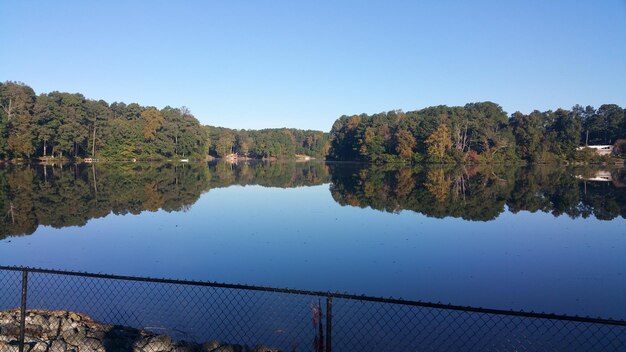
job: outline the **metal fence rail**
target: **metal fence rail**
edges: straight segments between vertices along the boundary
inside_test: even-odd
[[[501,310],[323,292],[206,282],[149,278],[0,266],[0,351],[143,351],[147,352],[172,351],[329,351],[626,351],[626,321],[620,320]]]

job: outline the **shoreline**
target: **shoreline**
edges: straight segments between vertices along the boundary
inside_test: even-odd
[[[603,161],[583,161],[569,160],[552,162],[536,163],[519,161],[505,162],[430,162],[426,161],[418,162],[404,162],[400,161],[376,162],[357,160],[340,160],[323,158],[319,158],[303,155],[296,155],[296,157],[290,158],[284,158],[268,157],[256,158],[243,156],[237,157],[228,156],[222,157],[191,158],[161,159],[157,158],[153,159],[93,159],[89,158],[81,159],[56,158],[8,159],[0,159],[0,165],[6,164],[19,165],[27,164],[48,165],[63,165],[68,164],[72,165],[85,164],[134,163],[193,163],[218,161],[235,164],[240,161],[245,162],[283,162],[287,161],[300,162],[354,163],[358,164],[379,165],[394,165],[413,166],[417,165],[464,166],[507,165],[530,166],[535,165],[539,166],[543,165],[564,166],[602,166],[611,167],[613,166],[622,167],[626,166],[626,158],[616,157]]]
[[[167,335],[154,333],[147,330],[124,326],[101,323],[84,314],[70,311],[55,311],[39,309],[26,310],[24,346],[28,351],[46,351],[69,350],[105,352],[109,351],[160,352],[217,352],[222,351],[257,352],[279,352],[278,349],[260,345],[253,348],[246,346],[225,343],[218,340],[212,340],[200,343],[184,341],[175,341]],[[0,351],[19,351],[20,321],[20,309],[0,310]]]

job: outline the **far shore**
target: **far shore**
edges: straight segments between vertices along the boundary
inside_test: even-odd
[[[318,159],[314,157],[301,157],[287,158],[265,157],[261,158],[243,157],[232,158],[224,157],[220,158],[210,156],[206,158],[195,158],[145,159],[95,159],[87,158],[83,159],[79,158],[56,158],[10,159],[0,159],[0,164],[15,164],[19,165],[24,164],[52,165],[65,164],[84,164],[107,163],[128,163],[145,162],[168,163],[179,163],[200,162],[221,161],[229,163],[233,163],[255,161],[269,162],[282,161],[307,162],[311,161],[332,162],[340,162],[372,164],[378,164],[364,161]],[[626,159],[614,157],[608,161],[573,161],[534,163],[516,161],[516,162],[466,163],[445,163],[423,162],[416,163],[396,162],[389,162],[383,163],[380,165],[404,165],[408,166],[415,165],[454,165],[467,166],[490,165],[552,165],[575,166],[594,165],[592,166],[622,167],[626,166]]]
[[[199,162],[222,161],[228,162],[251,161],[312,161],[319,160],[323,161],[326,159],[319,159],[309,156],[296,156],[292,158],[265,157],[259,158],[242,156],[234,158],[232,157],[214,157],[210,156],[205,158],[187,158],[183,157],[171,158],[157,158],[139,159],[135,158],[127,159],[93,158],[46,158],[16,159],[0,159],[0,164],[28,164],[32,163],[49,165],[54,164],[81,164],[104,163],[123,163],[146,162],[173,162],[178,163]]]

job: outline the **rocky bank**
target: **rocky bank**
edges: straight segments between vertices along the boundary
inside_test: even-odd
[[[218,341],[209,341],[201,344],[181,341],[173,341],[168,335],[159,335],[143,330],[127,327],[100,323],[83,314],[64,311],[28,310],[26,317],[25,342],[25,351],[34,352],[83,352],[87,351],[104,352],[120,351],[149,352],[278,352],[278,349],[262,346],[251,348],[246,346],[226,344]],[[0,311],[0,351],[6,352],[18,351],[18,345],[20,321],[20,310],[12,310]]]

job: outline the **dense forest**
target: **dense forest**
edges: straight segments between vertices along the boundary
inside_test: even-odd
[[[240,156],[252,158],[293,158],[297,155],[304,155],[317,158],[326,158],[330,145],[328,133],[319,131],[291,129],[284,128],[278,129],[248,130],[237,130],[220,127],[206,126],[207,132],[210,141],[209,154],[215,157],[223,157],[235,153]]]
[[[528,115],[516,111],[510,116],[497,104],[491,102],[470,103],[462,107],[435,106],[409,112],[393,111],[371,115],[341,116],[334,124],[331,131],[331,146],[329,158],[336,160],[354,160],[374,162],[392,162],[396,161],[415,162],[424,161],[441,163],[488,162],[511,162],[524,161],[534,163],[544,163],[571,160],[589,161],[596,153],[576,152],[578,146],[601,144],[616,144],[623,154],[626,142],[618,140],[626,138],[626,126],[625,109],[613,104],[602,105],[597,110],[590,106],[584,107],[577,105],[569,110],[559,109],[555,111],[534,111]]]
[[[137,104],[111,103],[87,99],[82,95],[58,92],[37,95],[30,87],[19,83],[8,82],[0,84],[0,103],[2,107],[0,114],[0,159],[13,158],[51,157],[62,158],[90,157],[95,158],[130,159],[137,158],[143,159],[198,156],[204,155],[207,148],[207,140],[204,131],[196,118],[185,108],[166,107],[160,110],[153,107],[144,107]]]
[[[22,83],[6,82],[0,84],[0,160],[23,158],[92,158],[116,160],[151,160],[158,159],[224,157],[234,154],[244,158],[294,158],[299,155],[336,160],[383,162],[485,163],[496,162],[521,162],[538,163],[603,160],[591,151],[576,152],[576,148],[582,145],[614,144],[617,152],[626,153],[626,111],[618,105],[606,104],[598,108],[575,106],[569,110],[534,111],[529,114],[516,112],[509,116],[499,105],[491,102],[471,103],[461,107],[436,106],[408,112],[392,111],[369,115],[342,116],[333,124],[330,134],[319,131],[291,129],[238,130],[201,125],[188,108],[154,107],[87,99],[83,95],[58,92],[36,95],[33,89]]]
[[[202,126],[186,107],[174,108],[167,106],[161,109],[134,103],[128,104],[116,102],[110,104],[102,100],[86,99],[83,95],[58,92],[36,95],[32,88],[22,83],[6,82],[0,84],[0,160],[24,158],[88,158],[119,160],[148,160],[178,158],[195,158],[204,159],[210,154],[219,158],[234,152],[252,158],[288,158],[300,154],[317,157],[324,157],[329,149],[328,133],[291,129],[272,129],[256,131],[234,130]]]
[[[626,171],[618,168],[612,171],[613,182],[585,182],[583,178],[593,178],[597,171],[590,168],[573,169],[537,166],[509,167],[502,165],[458,166],[453,165],[407,166],[395,164],[374,165],[313,162],[268,162],[254,161],[234,164],[223,162],[195,163],[136,163],[48,165],[18,165],[0,166],[0,239],[10,236],[32,234],[40,224],[59,228],[67,226],[82,226],[92,219],[114,214],[138,214],[144,211],[185,211],[195,203],[204,192],[233,185],[256,185],[285,188],[329,184],[333,199],[342,206],[367,207],[387,212],[397,212],[408,210],[439,218],[451,216],[475,221],[486,221],[494,219],[507,209],[514,213],[521,211],[541,212],[585,218],[591,216],[605,220],[626,216]],[[67,203],[73,205],[68,211]],[[572,176],[580,175],[581,180]]]

